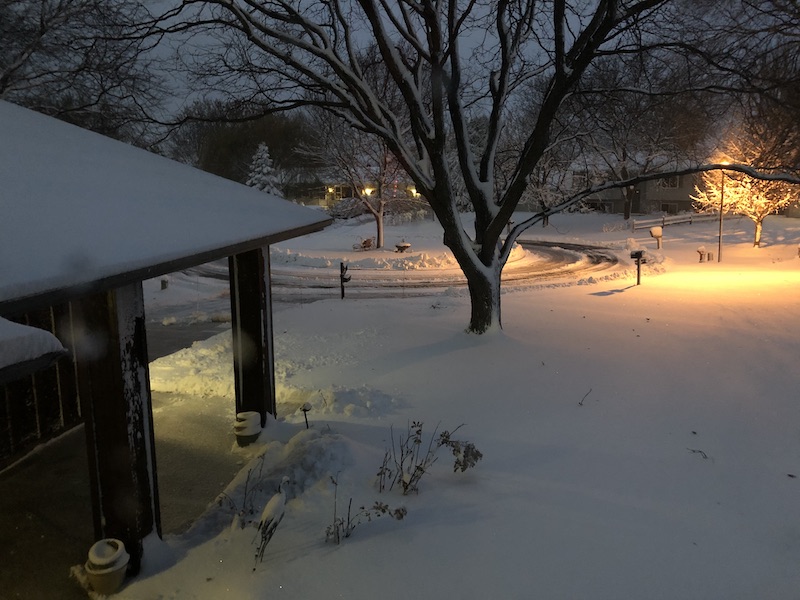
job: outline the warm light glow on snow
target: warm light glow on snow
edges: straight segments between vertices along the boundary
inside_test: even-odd
[[[254,448],[233,450],[243,465],[225,493],[233,502],[213,503],[193,527],[162,542],[175,558],[161,559],[147,548],[142,574],[129,580],[116,598],[261,598],[280,593],[282,600],[321,600],[346,583],[350,598],[379,598],[406,581],[388,556],[400,556],[424,597],[502,598],[677,598],[781,600],[798,597],[800,546],[784,541],[796,530],[798,479],[797,331],[800,326],[800,219],[768,216],[763,248],[752,249],[749,222],[731,216],[725,231],[725,262],[699,262],[698,246],[716,251],[716,221],[664,226],[661,251],[647,230],[627,230],[621,214],[553,214],[549,226],[526,232],[533,239],[600,246],[619,253],[620,263],[592,272],[504,287],[502,335],[473,336],[462,331],[470,310],[469,296],[460,284],[419,297],[389,295],[405,277],[455,270],[432,259],[443,254],[441,228],[430,219],[387,226],[387,249],[366,253],[351,249],[354,241],[374,234],[374,221],[352,220],[272,248],[273,292],[283,293],[277,277],[299,270],[313,286],[325,269],[338,278],[339,261],[350,263],[354,281],[380,269],[370,296],[322,299],[314,302],[281,302],[274,314],[278,420],[271,419]],[[150,363],[151,390],[168,404],[154,414],[157,430],[168,419],[185,427],[200,422],[203,436],[231,438],[234,381],[230,328],[221,334]],[[389,442],[415,418],[443,428],[465,422],[459,433],[476,443],[487,459],[472,473],[451,473],[442,453],[438,473],[410,500],[395,491],[378,495],[374,477]],[[191,273],[176,273],[165,290],[157,279],[144,282],[149,320],[193,324],[203,310],[208,320],[225,309],[227,281]],[[231,527],[262,466],[265,482],[252,506],[254,518],[261,513],[284,474],[293,478],[283,521],[254,573],[255,524]],[[337,517],[379,499],[393,507],[408,503],[408,521],[363,522],[340,548],[325,544],[323,531],[333,521],[334,476],[339,484]],[[187,454],[186,477],[204,476],[204,461],[215,460],[198,434],[197,449]],[[639,287],[630,253],[631,242],[649,253]],[[417,255],[423,268],[397,272],[378,261],[412,261]],[[395,254],[394,245],[405,238],[412,249]],[[532,214],[515,214],[518,224]],[[476,539],[483,552],[475,559]]]
[[[706,294],[713,296],[722,301],[730,301],[743,300],[756,296],[768,295],[775,289],[779,289],[784,294],[787,285],[800,285],[800,270],[719,270],[704,269],[693,271],[684,271],[672,273],[665,276],[663,282],[676,292],[683,292],[687,290],[693,290],[701,295]]]

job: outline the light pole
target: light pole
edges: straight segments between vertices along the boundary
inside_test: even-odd
[[[718,244],[717,263],[721,262],[721,250],[722,246],[723,226],[724,193],[725,189],[725,185],[724,180],[725,175],[724,170],[721,170],[721,183],[720,198],[719,221],[719,233]]]
[[[719,215],[719,231],[718,244],[717,263],[721,262],[721,254],[723,230],[723,216],[724,204],[725,182],[725,174],[724,169],[721,172],[720,206]],[[719,164],[726,165],[730,163],[726,161],[723,161]]]

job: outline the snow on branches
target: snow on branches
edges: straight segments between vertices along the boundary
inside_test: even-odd
[[[249,174],[246,184],[266,193],[283,196],[279,186],[279,177],[277,171],[274,167],[270,155],[268,145],[261,143],[254,154],[250,165]]]

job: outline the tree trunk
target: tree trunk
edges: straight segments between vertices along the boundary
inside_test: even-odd
[[[377,230],[376,235],[376,248],[382,248],[384,245],[384,204],[382,201],[379,206],[378,210],[375,214],[376,226]]]
[[[500,274],[493,271],[497,268],[485,267],[481,269],[473,267],[464,270],[467,278],[471,304],[471,314],[470,321],[467,331],[473,333],[482,334],[495,327],[501,328]]]
[[[623,200],[624,221],[628,221],[631,217],[632,213],[632,200],[633,196],[629,185],[621,189]],[[620,175],[623,180],[628,178],[629,175],[627,166],[623,163]],[[623,161],[627,160],[627,153],[623,148]]]
[[[375,248],[378,249],[384,247],[384,214],[386,201],[382,199],[377,199],[377,205],[373,204],[372,200],[368,197],[360,197],[363,204],[374,218],[376,223],[376,239]]]
[[[502,328],[501,315],[501,274],[503,266],[500,256],[499,240],[495,237],[493,243],[487,239],[485,229],[481,229],[477,215],[475,227],[486,255],[482,257],[477,247],[460,228],[462,224],[454,211],[446,211],[437,215],[444,232],[443,243],[451,250],[467,281],[470,296],[471,312],[469,324],[466,331],[470,333],[482,334],[492,329]]]
[[[626,191],[624,191],[623,196],[624,220],[628,221],[631,217],[632,211],[632,199]]]
[[[760,247],[760,243],[761,239],[763,223],[762,220],[755,221],[754,245],[754,247]]]

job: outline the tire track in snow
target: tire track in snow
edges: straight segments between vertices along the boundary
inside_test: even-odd
[[[502,280],[504,284],[527,284],[566,278],[578,279],[588,274],[610,269],[618,265],[620,259],[611,248],[570,243],[520,240],[519,245],[536,255],[537,260],[521,260],[508,263],[503,272]],[[346,285],[346,295],[374,298],[403,295],[420,296],[440,293],[442,289],[466,287],[466,279],[459,268],[399,270],[352,268],[347,271],[352,278]],[[338,296],[340,288],[339,268],[291,267],[276,265],[271,268],[273,299],[280,301],[307,301]]]

